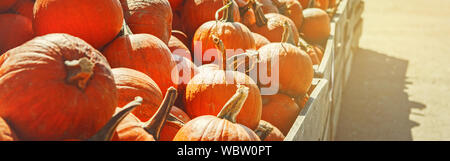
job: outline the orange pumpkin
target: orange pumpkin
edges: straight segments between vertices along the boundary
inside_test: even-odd
[[[187,58],[190,62],[192,59],[191,53],[188,47],[186,47],[184,43],[179,39],[175,36],[171,36],[170,41],[169,39],[168,47],[172,53],[173,55],[177,55],[178,56]]]
[[[11,14],[0,14],[0,55],[7,51],[20,45],[33,38],[34,36],[32,26],[32,21],[26,17],[22,16],[23,15]]]
[[[298,0],[304,9],[309,8],[310,2],[312,0]]]
[[[297,105],[293,99],[286,95],[281,94],[277,94],[275,95],[264,95],[262,96],[263,102],[263,106],[262,115],[261,119],[266,121],[270,123],[276,127],[286,136],[294,123],[301,110],[298,105]]]
[[[185,99],[186,103],[186,113],[192,118],[204,115],[217,115],[222,107],[235,92],[237,89],[236,84],[246,85],[250,89],[250,93],[241,111],[237,117],[237,122],[246,126],[252,129],[256,129],[260,120],[261,112],[261,96],[258,87],[252,79],[243,73],[235,71],[210,70],[207,72],[201,72],[191,79],[186,88],[186,95]]]
[[[100,48],[112,40],[120,32],[123,22],[123,14],[121,6],[118,0],[98,0],[94,1],[90,0],[36,0],[34,7],[34,14],[33,25],[35,33],[40,36],[51,33],[66,33],[82,39],[98,49]]]
[[[111,118],[117,105],[115,84],[111,69],[105,57],[98,51],[81,39],[65,34],[48,34],[31,40],[20,46],[8,51],[0,57],[0,94],[0,116],[9,121],[21,139],[28,140],[53,140],[76,139],[85,139],[91,136],[96,132]]]
[[[234,22],[233,13],[233,7],[231,7],[234,1],[230,1],[227,5],[217,11],[217,14],[224,10],[225,15],[220,21],[217,16],[215,21],[209,21],[200,26],[195,33],[192,44],[192,48],[194,51],[194,58],[195,62],[202,62],[203,64],[207,64],[215,62],[219,58],[220,54],[217,49],[222,50],[218,48],[214,42],[217,38],[221,40],[225,49],[229,50],[233,50],[233,52],[226,52],[226,56],[228,57],[242,53],[246,50],[252,49],[255,50],[256,48],[254,39],[251,31],[244,25],[238,22]],[[235,41],[240,40],[242,41]]]
[[[154,141],[159,140],[160,136],[161,130],[169,116],[169,112],[171,111],[173,104],[176,98],[177,93],[176,89],[171,87],[167,91],[167,93],[163,101],[158,109],[154,115],[149,120],[145,122],[141,122],[138,118],[131,114],[127,115],[123,121],[118,125],[113,137],[112,141]]]
[[[303,8],[301,4],[296,0],[272,0],[272,1],[277,7],[279,11],[279,13],[291,19],[294,23],[297,29],[299,30],[303,23]]]
[[[1,0],[0,3],[0,13],[5,12],[11,8],[16,2],[18,0]]]
[[[300,31],[306,41],[312,43],[320,44],[327,40],[330,35],[331,28],[330,23],[330,19],[327,13],[324,11],[320,9],[316,8],[310,8],[303,10],[304,20],[304,21],[303,25],[300,30]]]
[[[299,34],[297,30],[295,30],[296,26],[294,22],[289,18],[283,15],[275,13],[272,13],[264,14],[261,8],[255,4],[251,6],[253,7],[252,8],[255,12],[256,19],[256,23],[254,24],[246,24],[252,32],[254,32],[260,34],[265,37],[271,42],[281,42],[282,38],[280,35],[282,35],[284,30],[283,26],[286,22],[289,25],[294,39],[294,43],[297,43],[297,39],[299,38]]]
[[[153,35],[157,37],[161,40],[166,44],[167,44],[170,38],[172,29],[172,21],[173,17],[171,8],[168,0],[120,0],[123,10],[125,19],[127,24],[130,28],[133,33],[136,34],[145,33]]]
[[[255,132],[259,137],[262,141],[284,141],[285,137],[284,135],[279,129],[268,122],[261,119],[257,129],[256,128]]]
[[[256,2],[258,2],[261,7],[264,14],[273,13],[279,13],[278,7],[274,4],[272,0],[256,0]]]
[[[236,117],[243,107],[246,100],[250,94],[251,90],[247,87],[243,86],[238,86],[236,92],[227,102],[220,111],[217,116],[210,115],[206,115],[200,116],[188,122],[178,131],[173,140],[176,141],[260,141],[259,137],[250,129],[247,127],[238,123]]]
[[[147,34],[135,34],[133,35],[126,35],[119,37],[112,42],[104,49],[103,53],[112,67],[116,68],[119,67],[124,67],[133,69],[141,72],[149,76],[158,85],[161,90],[163,95],[165,95],[167,89],[172,86],[176,88],[177,87],[176,82],[178,82],[178,77],[176,65],[172,57],[172,55],[168,47],[163,42],[153,35]]]
[[[269,44],[271,42],[268,39],[261,35],[257,33],[252,33],[255,40],[256,49],[258,49],[265,45]]]
[[[307,42],[300,38],[298,46],[309,55],[312,61],[313,65],[319,65],[321,60],[321,58],[319,58],[319,54],[323,53],[320,50],[320,48],[318,51],[317,47],[309,44]]]
[[[317,8],[324,10],[327,10],[329,7],[330,0],[315,0],[314,7]]]
[[[190,121],[190,119],[186,113],[180,109],[175,106],[173,106],[171,112],[171,117],[168,117],[165,124],[164,125],[161,130],[160,142],[161,141],[172,141],[177,132],[184,126],[184,124]]]
[[[181,14],[184,22],[185,32],[191,39],[196,31],[198,27],[207,22],[215,19],[215,15],[216,11],[222,7],[230,2],[230,0],[186,0],[183,7]],[[233,17],[235,22],[240,22],[240,15],[237,3],[236,5],[234,2],[232,6],[233,10]],[[219,17],[221,17],[224,15],[221,13],[219,13]]]
[[[0,118],[0,141],[17,141],[19,140],[15,132],[9,124],[1,117]]]
[[[33,0],[18,0],[16,4],[12,7],[12,9],[14,12],[24,16],[30,19],[31,21],[33,18],[33,10],[35,1]]]
[[[178,30],[172,30],[172,36],[176,37],[179,41],[181,41],[184,45],[185,46],[189,48],[190,46],[190,41],[191,41],[187,35],[183,32]]]
[[[139,96],[143,98],[143,102],[141,106],[137,107],[132,113],[138,118],[143,121],[146,121],[152,117],[157,110],[159,106],[163,99],[162,93],[160,89],[156,83],[148,76],[141,72],[132,69],[126,68],[113,68],[112,71],[113,73],[118,94],[117,97],[119,107],[126,105],[133,97]]]

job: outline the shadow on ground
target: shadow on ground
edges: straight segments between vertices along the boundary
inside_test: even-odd
[[[404,141],[412,140],[411,128],[419,125],[418,123],[410,120],[409,118],[412,108],[417,108],[422,109],[427,107],[425,105],[417,102],[410,101],[406,92],[406,85],[412,83],[406,81],[406,71],[408,67],[408,61],[388,56],[371,50],[359,49],[356,53],[353,60],[352,69],[346,86],[343,92],[341,109],[336,136],[336,140],[384,140],[388,141],[393,140],[399,140]]]

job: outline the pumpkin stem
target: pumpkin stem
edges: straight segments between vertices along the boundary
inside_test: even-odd
[[[140,97],[135,97],[135,100],[131,102],[124,106],[122,110],[113,116],[106,124],[106,125],[101,128],[98,133],[97,133],[93,136],[87,139],[86,141],[110,141],[113,136],[114,133],[116,128],[121,121],[134,109],[142,104],[142,100],[144,100]]]
[[[260,122],[257,128],[254,132],[259,136],[260,140],[265,140],[266,137],[273,131],[273,127],[266,123],[267,122],[260,121]]]
[[[233,4],[233,0],[224,0],[224,3],[225,5],[217,10],[215,13],[215,20],[217,21],[234,22],[234,17],[232,12],[232,8],[234,7],[229,7]],[[223,16],[219,21],[219,13],[222,12],[223,10]]]
[[[298,46],[303,50],[307,52],[311,52],[309,51],[313,50],[312,46],[308,43],[302,38],[300,36],[298,43],[297,47]]]
[[[252,4],[251,6],[255,13],[256,23],[257,26],[262,27],[260,26],[265,26],[267,23],[268,19],[266,18],[262,9],[262,5],[258,2],[254,1],[252,2],[251,0]]]
[[[66,79],[68,83],[76,84],[78,88],[83,89],[85,88],[88,81],[91,76],[92,76],[95,65],[92,61],[85,57],[82,58],[77,60],[70,60],[72,61],[66,60],[64,63],[67,68],[68,72]]]
[[[283,31],[282,38],[281,42],[284,43],[289,43],[295,45],[295,41],[292,35],[293,35],[292,32],[292,28],[290,26],[288,21],[285,21],[283,24]]]
[[[132,35],[133,34],[131,30],[127,24],[124,18],[123,23],[123,28],[122,26],[123,34],[124,36],[128,35]]]
[[[228,68],[231,69],[232,67],[235,72],[238,68],[240,66],[243,64],[250,64],[251,61],[251,65],[248,69],[247,67],[245,72],[247,75],[249,71],[250,71],[256,67],[256,65],[259,61],[259,55],[258,51],[249,50],[245,53],[239,54],[232,56],[231,57],[227,59],[227,64],[229,64]],[[239,61],[243,59],[246,61]]]
[[[170,87],[167,91],[164,99],[162,103],[157,111],[150,120],[149,120],[144,124],[143,128],[157,140],[159,139],[160,135],[161,128],[163,127],[167,119],[171,117],[169,114],[177,96],[177,91],[174,87]]]
[[[219,51],[221,59],[219,61],[219,66],[221,70],[226,70],[226,59],[227,59],[226,55],[226,51],[225,47],[223,43],[216,35],[212,35],[213,41],[214,44]]]
[[[239,113],[241,110],[248,96],[249,90],[249,88],[243,85],[237,85],[238,87],[235,94],[233,95],[223,107],[219,114],[217,116],[218,118],[225,119],[233,123],[236,123],[236,118]]]
[[[166,121],[174,123],[181,126],[184,126],[185,122],[181,120],[173,115],[169,113],[169,115]]]

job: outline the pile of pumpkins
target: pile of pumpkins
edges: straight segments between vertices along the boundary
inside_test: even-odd
[[[244,0],[0,0],[0,141],[53,140],[172,141],[283,141],[306,102],[312,89],[313,65],[319,64],[323,56],[323,45],[330,35],[330,16],[326,11],[335,8],[338,2],[330,0]],[[239,56],[247,58],[230,61],[235,64],[260,65],[277,63],[280,71],[266,71],[270,74],[279,74],[279,89],[276,94],[264,95],[259,89],[270,85],[249,75],[250,71],[259,70],[259,67],[248,67],[245,73],[229,67],[230,60]],[[213,49],[214,60],[203,60],[205,51]],[[243,49],[241,53],[226,54],[228,49]],[[278,57],[278,62],[271,62],[273,57]]]

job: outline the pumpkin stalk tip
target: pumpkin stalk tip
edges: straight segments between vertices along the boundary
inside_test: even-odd
[[[69,83],[71,83],[76,84],[78,88],[83,89],[85,88],[90,77],[92,76],[95,65],[92,61],[85,57],[84,57],[77,60],[70,60],[72,61],[66,60],[64,63],[65,65],[68,69],[68,75],[66,79]]]
[[[261,140],[265,140],[265,139],[273,130],[273,128],[268,125],[264,123],[259,122],[261,123],[259,125],[257,128],[254,132],[259,136]]]
[[[248,96],[249,92],[249,88],[243,85],[237,85],[238,87],[235,94],[233,95],[223,107],[222,109],[217,116],[218,118],[225,119],[231,122],[236,123],[236,118],[237,116],[241,110]]]
[[[156,139],[154,140],[159,140],[161,130],[168,118],[174,119],[170,115],[170,111],[172,107],[173,106],[177,96],[177,91],[174,87],[170,87],[167,91],[163,101],[156,113],[155,113],[151,119],[146,122],[143,126],[144,129]]]
[[[113,117],[99,130],[100,131],[90,138],[87,139],[87,141],[109,141],[111,140],[118,125],[131,111],[142,104],[142,97],[137,96],[134,101],[131,102],[124,106],[122,110],[113,116]]]

